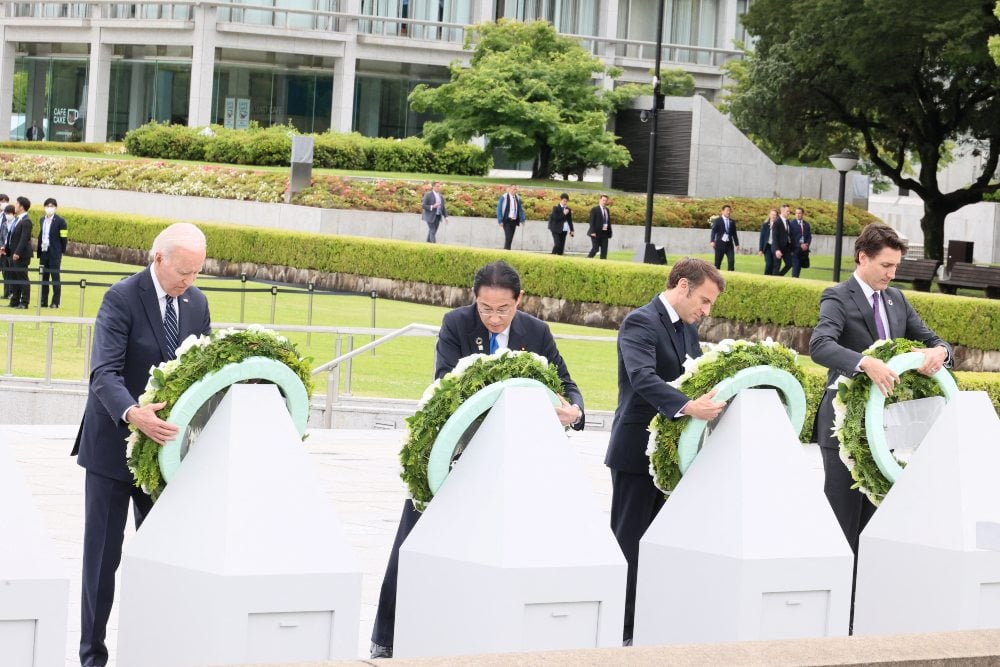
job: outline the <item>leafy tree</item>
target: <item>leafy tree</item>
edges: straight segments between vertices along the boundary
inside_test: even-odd
[[[665,96],[682,97],[691,97],[695,95],[696,91],[695,79],[691,74],[680,68],[660,69],[660,93]]]
[[[22,114],[26,112],[27,103],[27,72],[22,70],[15,72],[13,82],[12,108],[12,112]]]
[[[548,178],[557,166],[564,173],[576,173],[591,166],[604,165],[615,167],[630,163],[629,153],[606,128],[608,115],[628,105],[644,88],[631,83],[606,90],[595,84],[595,77],[604,76],[609,82],[620,76],[621,70],[606,68],[600,60],[585,50],[575,39],[560,35],[545,20],[528,23],[503,21],[478,24],[466,37],[466,48],[471,48],[473,38],[477,39],[469,68],[452,62],[450,81],[435,88],[419,84],[408,97],[414,111],[438,113],[445,120],[425,123],[422,135],[435,146],[451,139],[466,141],[475,136],[485,136],[491,147],[503,147],[513,160],[533,159],[533,178]]]
[[[987,51],[988,36],[1000,32],[1000,22],[992,13],[995,0],[951,0],[944,2],[825,0],[755,0],[744,19],[746,29],[758,39],[733,87],[729,110],[738,125],[763,142],[765,149],[779,158],[823,156],[856,145],[863,157],[895,184],[915,192],[925,203],[921,222],[927,257],[942,259],[945,216],[1000,189],[993,179],[1000,157],[1000,72]],[[966,187],[942,193],[937,174],[955,146],[965,146],[986,154],[982,169]],[[915,176],[907,167],[908,157],[915,163]]]

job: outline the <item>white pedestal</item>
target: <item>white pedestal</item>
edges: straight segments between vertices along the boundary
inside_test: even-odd
[[[123,560],[119,629],[118,664],[146,667],[326,660],[356,656],[360,611],[361,573],[328,498],[324,495],[276,386],[268,384],[232,386],[143,525],[126,548]]]
[[[983,540],[985,524],[1000,522],[1000,484],[996,481],[1000,463],[1000,422],[986,392],[961,392],[944,410],[860,537],[854,631],[858,634],[919,633],[1000,627],[1000,552],[977,547],[977,527]]]
[[[640,542],[634,644],[643,645],[761,640],[846,635],[848,630],[853,555],[821,489],[813,483],[801,447],[774,389],[742,391],[729,407],[689,469]]]
[[[620,646],[627,565],[589,484],[543,391],[536,388],[508,388],[491,410],[461,458],[401,548],[394,646],[395,657]]]
[[[0,657],[0,663],[14,667],[52,667],[65,665],[69,580],[37,511],[30,491],[13,458],[4,445],[0,443],[0,546]]]

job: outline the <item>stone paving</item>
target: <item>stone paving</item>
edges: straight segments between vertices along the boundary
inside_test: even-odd
[[[371,630],[382,576],[406,492],[398,476],[397,453],[406,433],[401,430],[311,430],[306,445],[319,471],[321,483],[331,499],[363,569],[362,607],[358,641],[358,657],[367,657]],[[83,490],[84,472],[69,454],[76,432],[76,426],[0,426],[0,445],[9,448],[27,481],[59,555],[65,563],[70,582],[70,591],[66,667],[78,664],[80,578],[83,526]],[[609,435],[606,431],[570,432],[569,441],[590,480],[600,506],[606,511],[610,504],[610,477],[602,462]],[[821,464],[815,446],[803,448],[817,485],[822,485]],[[117,601],[109,625],[108,644],[113,666],[117,643]],[[126,544],[133,531],[130,524],[126,537]]]

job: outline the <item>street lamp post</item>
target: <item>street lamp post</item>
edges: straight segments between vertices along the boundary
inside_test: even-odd
[[[846,150],[828,157],[834,168],[840,173],[838,203],[835,239],[833,278],[834,282],[840,282],[840,278],[842,255],[843,225],[845,202],[846,176],[857,164],[859,160],[858,156],[852,152]]]
[[[641,261],[647,263],[659,264],[663,262],[651,240],[652,221],[654,197],[656,147],[657,141],[658,113],[663,97],[660,92],[660,83],[663,29],[666,0],[659,0],[655,60],[655,67],[653,81],[653,104],[648,116],[651,127],[648,154],[646,200],[645,230],[643,247],[636,253],[635,261]]]

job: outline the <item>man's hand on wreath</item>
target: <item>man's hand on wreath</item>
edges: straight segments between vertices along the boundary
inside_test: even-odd
[[[140,407],[135,405],[126,412],[126,421],[135,426],[158,445],[162,445],[176,437],[179,428],[174,424],[164,421],[157,416],[156,412],[166,406],[165,401]]]
[[[864,356],[860,365],[860,369],[871,379],[873,383],[881,392],[885,396],[889,396],[892,392],[894,387],[899,381],[899,376],[884,362],[874,357]]]
[[[913,348],[913,351],[921,353],[925,355],[925,360],[923,364],[915,370],[920,373],[927,376],[931,376],[943,367],[947,360],[948,354],[947,349],[941,346],[930,348]]]

